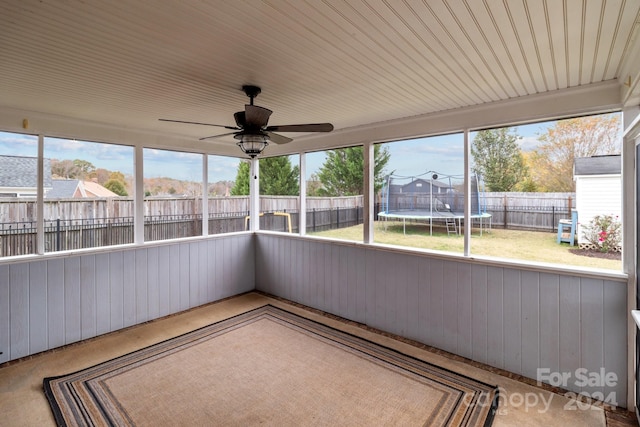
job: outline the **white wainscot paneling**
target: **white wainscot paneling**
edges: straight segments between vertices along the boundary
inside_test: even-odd
[[[626,281],[592,277],[542,270],[482,264],[477,261],[452,259],[387,249],[374,246],[258,232],[256,236],[256,289],[290,299],[333,314],[393,333],[496,367],[534,379],[538,377],[538,369],[571,375],[564,388],[605,398],[612,394],[620,405],[626,404],[626,292]],[[618,378],[611,386],[584,385],[581,376],[585,373],[612,373]]]
[[[133,249],[103,251],[75,256],[47,256],[37,260],[0,264],[0,363],[19,358],[133,325],[254,289],[255,263],[254,235],[248,234],[237,234],[228,236],[215,236],[190,242],[163,242]]]

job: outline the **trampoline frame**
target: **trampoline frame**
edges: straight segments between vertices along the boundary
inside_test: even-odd
[[[436,207],[434,211],[434,207],[433,181],[439,177],[438,173],[434,171],[429,171],[417,176],[400,176],[392,174],[388,175],[386,179],[386,185],[383,189],[383,196],[385,209],[378,213],[378,217],[382,218],[386,221],[390,219],[403,220],[403,232],[406,236],[406,220],[418,220],[429,221],[430,235],[433,235],[433,222],[450,219],[452,218],[456,223],[456,234],[460,234],[462,222],[465,218],[464,212],[453,211],[448,204],[441,204],[444,209]],[[424,175],[430,175],[431,187],[428,194],[430,199],[428,209],[409,209],[389,210],[390,205],[389,203],[391,183],[392,179],[411,179],[412,181]],[[477,197],[478,212],[470,214],[469,219],[472,227],[474,219],[479,221],[480,237],[483,233],[483,220],[488,219],[488,228],[490,231],[492,224],[492,215],[482,210],[481,192],[476,191]],[[449,179],[449,185],[451,188],[451,178],[458,178],[457,176],[440,174],[440,177]],[[478,179],[476,175],[475,179],[477,186]]]

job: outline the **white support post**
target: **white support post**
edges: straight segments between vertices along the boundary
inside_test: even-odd
[[[464,230],[464,256],[470,256],[470,240],[472,226],[471,221],[471,194],[470,159],[471,155],[469,135],[469,130],[465,128],[464,135],[464,184],[465,192],[464,215],[464,221],[465,225]]]
[[[306,153],[301,153],[299,157],[299,172],[300,170],[299,183],[300,194],[299,201],[299,234],[303,236],[306,234],[306,167]]]
[[[250,160],[250,231],[254,232],[259,230],[259,191],[259,159],[255,157]]]
[[[44,136],[41,134],[38,135],[37,160],[37,189],[36,202],[37,206],[36,227],[36,253],[40,255],[44,254],[45,250],[44,221]]]
[[[134,170],[135,180],[134,203],[134,244],[144,244],[144,183],[143,160],[143,147],[139,145],[136,145],[134,151]]]
[[[209,223],[208,219],[209,215],[208,210],[208,155],[203,153],[202,172],[202,236],[208,236],[209,232],[208,227]]]
[[[364,243],[371,244],[374,240],[374,180],[374,143],[366,142],[363,147],[364,187],[363,201],[364,205],[363,207],[364,233],[363,237]]]

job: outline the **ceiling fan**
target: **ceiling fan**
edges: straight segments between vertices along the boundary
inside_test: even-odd
[[[274,132],[330,132],[335,127],[330,123],[299,124],[285,125],[267,125],[272,111],[266,108],[254,105],[254,98],[262,92],[259,87],[251,85],[245,85],[241,88],[250,99],[250,104],[245,104],[245,110],[234,113],[236,126],[230,126],[196,122],[167,119],[158,119],[162,121],[220,127],[234,131],[228,133],[200,138],[199,140],[203,140],[231,135],[238,140],[237,145],[248,155],[253,158],[260,154],[270,141],[276,144],[284,144],[289,142],[293,139]]]

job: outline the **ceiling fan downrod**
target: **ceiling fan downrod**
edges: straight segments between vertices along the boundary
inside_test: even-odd
[[[245,93],[250,99],[250,104],[248,104],[254,106],[254,98],[258,96],[261,92],[261,88],[256,86],[250,85],[243,85],[242,88]]]

